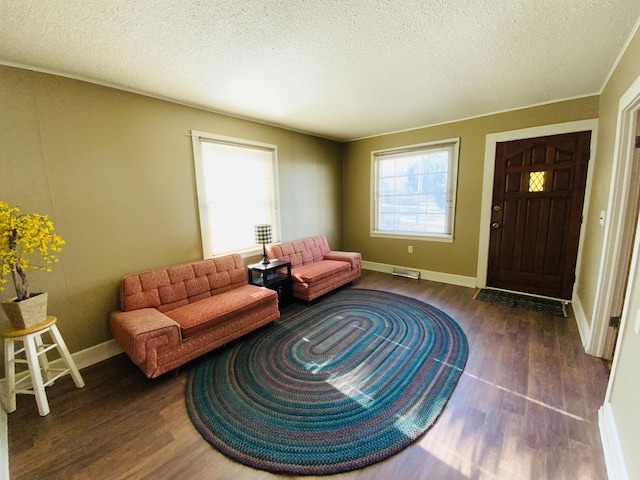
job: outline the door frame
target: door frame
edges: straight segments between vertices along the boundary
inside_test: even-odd
[[[594,301],[593,316],[591,320],[592,328],[586,344],[586,352],[595,356],[602,356],[613,302],[614,284],[613,279],[617,274],[622,249],[623,227],[630,194],[630,175],[634,158],[636,127],[640,113],[640,77],[638,77],[619,100],[612,170],[608,201],[608,218],[605,224],[605,228],[599,272]],[[628,302],[628,290],[632,283],[628,281],[625,302],[623,308],[619,335],[623,332],[628,314],[626,306]],[[621,342],[618,340],[610,378],[614,377]],[[609,386],[605,400],[606,405],[611,385]]]
[[[598,119],[585,120],[554,124],[489,134],[485,138],[485,151],[480,220],[480,230],[476,284],[478,288],[486,287],[488,265],[490,230],[491,207],[495,168],[496,143],[501,142],[585,131],[591,131],[591,161],[593,160],[596,150]],[[593,168],[588,168],[583,209],[583,217],[584,221],[580,232],[576,270],[576,280],[579,274],[584,233],[593,176]],[[574,293],[578,286],[574,284]]]

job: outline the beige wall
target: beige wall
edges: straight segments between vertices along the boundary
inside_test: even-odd
[[[316,234],[325,234],[334,248],[341,248],[342,175],[339,143],[74,80],[0,66],[0,199],[21,207],[22,211],[49,214],[67,244],[53,273],[32,272],[29,276],[33,291],[49,291],[50,313],[58,316],[60,328],[72,353],[109,340],[108,315],[117,305],[119,279],[125,274],[202,258],[190,131],[197,130],[278,145],[281,213],[283,239],[288,240]],[[0,297],[3,301],[15,295],[10,279]],[[242,178],[236,178],[238,188],[243,189]]]
[[[480,227],[480,210],[485,147],[485,138],[487,134],[558,123],[596,118],[598,113],[598,97],[588,97],[579,99],[503,113],[431,127],[350,142],[344,147],[344,198],[343,227],[345,248],[362,252],[363,260],[436,272],[476,278]],[[443,243],[424,241],[377,238],[370,237],[370,183],[371,151],[439,140],[460,137],[460,149],[454,243]],[[407,253],[407,245],[412,245],[414,253]]]
[[[589,224],[593,226],[588,231],[579,293],[589,318],[594,310],[593,302],[604,238],[604,229],[595,227],[600,210],[608,211],[608,200],[616,140],[616,130],[620,99],[634,82],[640,77],[640,31],[635,36],[601,95],[599,135],[597,155],[599,159],[596,172],[599,182],[593,188],[589,213]],[[627,320],[618,340],[620,345],[610,383],[610,392],[608,400],[618,431],[630,478],[640,478],[640,411],[640,336],[634,332],[633,327],[640,310],[640,261],[632,274],[635,278],[628,291],[629,303],[623,315]],[[614,186],[614,194],[619,191]],[[636,259],[640,253],[636,250]]]

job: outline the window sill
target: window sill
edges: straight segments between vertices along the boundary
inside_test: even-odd
[[[435,234],[425,235],[414,234],[407,232],[397,232],[399,233],[390,232],[370,231],[370,236],[377,238],[388,238],[395,239],[423,241],[445,243],[454,243],[454,239],[453,235],[433,235]]]
[[[243,259],[259,256],[262,257],[263,253],[262,247],[233,250],[227,251],[225,252],[213,253],[209,256],[205,256],[204,258],[216,258],[226,256],[233,254],[240,254]]]

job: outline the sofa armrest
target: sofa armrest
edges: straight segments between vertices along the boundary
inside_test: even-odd
[[[147,366],[156,365],[157,352],[175,348],[181,344],[181,330],[179,324],[154,308],[145,308],[126,312],[118,311],[112,312],[110,316],[111,332],[116,340],[129,356],[135,364],[141,366],[146,364]]]
[[[361,254],[357,252],[331,251],[324,255],[324,260],[332,260],[349,262],[352,269],[360,269],[361,265]]]

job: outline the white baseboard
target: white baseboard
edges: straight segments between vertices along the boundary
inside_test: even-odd
[[[582,344],[586,351],[591,341],[591,330],[585,313],[579,297],[575,294],[572,299],[572,307],[579,332]]]
[[[106,342],[72,354],[72,357],[78,369],[82,369],[124,352],[114,339]],[[0,408],[0,480],[9,480],[8,430],[7,421],[7,414],[5,409],[6,389],[6,385],[5,378],[0,378],[0,399],[2,399],[2,408]],[[58,368],[62,361],[58,359],[50,363],[54,368]]]
[[[601,440],[603,448],[607,472],[609,480],[628,480],[630,479],[624,454],[610,403],[605,403],[600,409],[598,413],[599,425]]]
[[[122,348],[117,343],[114,339],[109,341],[105,342],[72,354],[72,357],[78,369],[82,369],[95,364],[119,354],[123,352]]]
[[[420,278],[422,279],[472,288],[476,288],[476,277],[469,277],[425,270],[416,269],[420,272]],[[392,265],[368,261],[362,261],[362,268],[368,270],[392,274],[394,268],[417,270],[413,267],[396,265]]]

